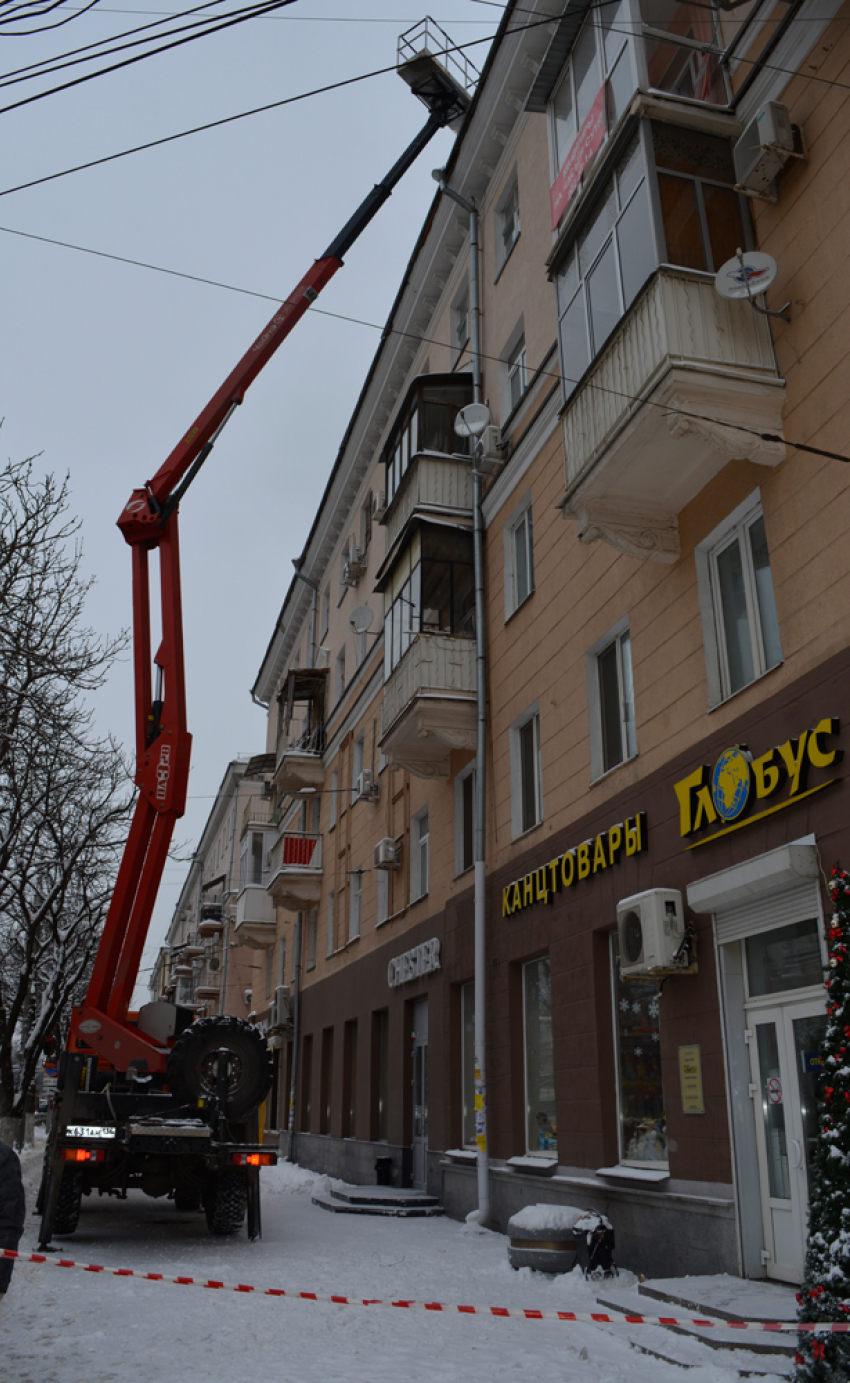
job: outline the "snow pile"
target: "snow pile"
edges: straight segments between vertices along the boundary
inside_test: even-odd
[[[575,1207],[549,1204],[537,1204],[526,1207],[511,1218],[508,1227],[508,1232],[512,1234],[517,1231],[538,1231],[547,1230],[565,1232],[572,1231],[578,1221],[586,1212],[580,1208]]]

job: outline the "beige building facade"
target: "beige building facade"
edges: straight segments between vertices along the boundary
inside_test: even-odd
[[[598,1208],[614,1221],[621,1264],[650,1274],[721,1271],[794,1282],[801,1278],[824,1000],[824,872],[850,855],[842,761],[848,673],[847,260],[848,9],[828,0],[722,9],[652,0],[569,6],[555,22],[532,0],[507,9],[444,175],[479,215],[480,366],[491,425],[482,437],[486,683],[486,1097],[492,1224],[539,1198]],[[417,242],[251,690],[268,709],[267,779],[240,818],[233,941],[252,948],[251,1010],[274,1037],[280,1065],[268,1122],[301,1163],[355,1181],[372,1181],[382,1157],[397,1185],[427,1186],[459,1217],[477,1205],[473,1034],[476,685],[472,462],[455,417],[473,398],[469,215],[439,192]],[[779,269],[765,296],[745,297],[738,249],[755,293],[771,255]],[[714,282],[731,259],[730,298]]]

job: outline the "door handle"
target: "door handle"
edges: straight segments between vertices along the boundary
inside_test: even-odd
[[[800,1141],[794,1138],[790,1140],[794,1147],[796,1155],[796,1160],[792,1165],[792,1170],[799,1170],[803,1164],[803,1154],[802,1145]]]

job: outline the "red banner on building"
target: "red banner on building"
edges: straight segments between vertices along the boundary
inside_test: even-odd
[[[605,88],[603,84],[569,152],[551,189],[552,229],[556,228],[571,197],[579,184],[583,171],[604,140],[606,133],[605,104]]]

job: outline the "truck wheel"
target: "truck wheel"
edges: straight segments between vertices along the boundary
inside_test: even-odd
[[[211,1233],[219,1236],[230,1235],[238,1232],[244,1221],[247,1205],[247,1174],[241,1169],[228,1169],[217,1173],[204,1197],[204,1206],[208,1227]]]
[[[82,1173],[79,1169],[66,1167],[63,1171],[60,1189],[53,1224],[53,1235],[70,1235],[76,1230],[80,1213],[82,1197]]]
[[[195,1105],[200,1096],[214,1097],[217,1087],[218,1050],[224,1047],[228,1052],[228,1086],[226,1114],[231,1119],[244,1119],[260,1105],[271,1085],[273,1068],[271,1052],[263,1035],[254,1025],[235,1017],[212,1017],[196,1021],[179,1036],[168,1058],[167,1072],[169,1085],[178,1103]]]

